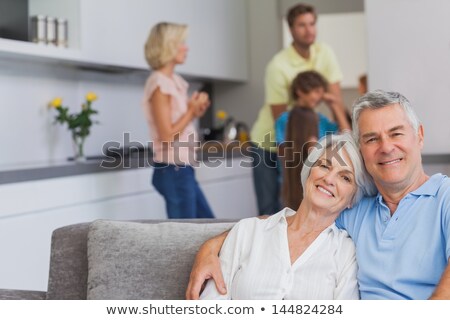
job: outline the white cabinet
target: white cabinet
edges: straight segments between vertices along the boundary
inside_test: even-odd
[[[151,27],[159,22],[164,21],[187,24],[190,28],[187,42],[190,48],[187,63],[180,67],[179,71],[190,76],[239,81],[247,79],[247,49],[246,2],[239,0],[139,0],[126,1],[118,0],[80,0],[81,47],[84,58],[100,64],[115,65],[140,69],[148,69],[144,56],[144,45]]]
[[[161,21],[166,21],[187,24],[190,30],[187,41],[190,49],[187,63],[179,68],[179,72],[192,77],[236,81],[244,81],[248,79],[247,34],[247,2],[239,0],[122,0],[67,0],[63,2],[56,0],[30,0],[30,15],[42,14],[69,19],[69,49],[55,48],[18,41],[0,39],[0,56],[52,61],[105,69],[116,68],[135,70],[149,70],[144,57],[144,45],[151,27]]]
[[[29,0],[29,16],[41,15],[50,16],[57,18],[62,18],[68,20],[68,34],[69,46],[70,48],[79,49],[79,39],[80,41],[79,25],[80,19],[79,0]]]
[[[149,69],[144,58],[144,45],[151,27],[161,21],[166,21],[187,24],[190,29],[187,42],[190,48],[188,61],[178,69],[182,74],[193,77],[233,81],[244,81],[248,80],[247,59],[247,1],[237,0],[120,0],[67,0],[63,2],[58,0],[30,0],[30,15],[43,14],[69,19],[69,49],[55,48],[19,41],[0,39],[0,56],[51,62],[55,62],[98,69],[124,69],[145,71]]]
[[[115,0],[80,0],[80,9],[81,45],[83,56],[88,59],[100,64],[115,65],[140,69],[148,69],[144,59],[144,44],[149,27],[152,23],[150,16],[152,1],[142,0],[133,0],[129,1]]]
[[[247,63],[248,58],[247,53],[247,8],[246,1],[238,0],[190,0],[192,12],[191,18],[188,22],[190,29],[188,39],[188,44],[190,48],[187,64],[179,69],[189,74],[196,74],[199,76],[211,76],[218,79],[241,80],[247,80],[248,76]],[[169,15],[166,19],[170,19]]]

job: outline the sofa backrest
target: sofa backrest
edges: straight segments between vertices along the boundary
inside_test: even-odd
[[[82,223],[59,228],[54,231],[52,237],[49,278],[47,294],[47,299],[83,300],[87,298],[88,286],[88,255],[87,250],[88,234],[91,223]],[[236,222],[236,220],[202,219],[191,219],[187,220],[141,220],[136,222],[147,224],[154,224],[170,222],[179,222],[182,229],[182,223],[224,223],[224,229],[230,226],[230,223]],[[196,241],[204,241],[211,237],[210,231],[196,236]],[[191,248],[187,255],[192,256],[191,261],[186,263],[192,263],[195,255],[196,251]],[[190,241],[183,232],[183,241]],[[172,236],[177,238],[177,232],[173,232]],[[179,291],[176,297],[181,299]],[[179,250],[185,250],[185,248],[179,248]]]

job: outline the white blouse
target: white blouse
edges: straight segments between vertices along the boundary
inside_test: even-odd
[[[287,234],[287,224],[286,217],[295,214],[293,210],[286,208],[265,220],[255,218],[243,219],[234,226],[227,237],[220,253],[220,258],[222,270],[227,289],[227,295],[220,295],[216,289],[213,280],[209,280],[200,298],[205,299],[301,299],[359,299],[359,292],[356,278],[357,266],[354,245],[346,231],[338,229],[334,223],[323,231],[298,259],[291,266]]]

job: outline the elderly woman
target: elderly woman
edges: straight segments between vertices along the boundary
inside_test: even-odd
[[[334,222],[342,210],[355,204],[364,194],[369,195],[374,193],[374,187],[366,172],[358,150],[349,133],[339,135],[330,135],[322,139],[311,152],[301,172],[301,179],[304,192],[304,197],[297,211],[286,208],[265,220],[255,218],[245,219],[236,224],[227,237],[220,253],[221,266],[227,289],[227,295],[219,294],[212,280],[208,281],[205,289],[201,296],[202,299],[359,299],[359,292],[356,278],[357,268],[354,244],[345,231],[337,229]]]
[[[161,22],[152,28],[145,46],[145,54],[147,62],[153,70],[145,85],[143,107],[153,139],[154,165],[154,172],[152,182],[155,188],[165,199],[168,218],[214,218],[213,214],[204,195],[195,178],[194,168],[193,170],[195,146],[194,142],[198,141],[195,127],[193,121],[204,114],[210,103],[208,95],[203,92],[194,92],[189,100],[188,95],[188,83],[173,71],[177,65],[185,63],[188,48],[185,42],[187,31],[187,26],[173,23]]]

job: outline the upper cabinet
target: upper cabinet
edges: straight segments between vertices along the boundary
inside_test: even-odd
[[[115,0],[80,0],[80,13],[81,18],[80,23],[82,53],[84,57],[99,64],[127,67],[141,69],[148,69],[144,59],[144,50],[143,50],[145,38],[150,23],[148,18],[151,11],[151,1],[143,0],[133,0],[129,1]]]
[[[55,61],[95,68],[115,68],[135,70],[149,70],[144,58],[144,45],[151,27],[160,21],[164,21],[187,24],[189,28],[187,43],[189,47],[188,61],[177,70],[190,77],[235,81],[246,81],[248,76],[246,1],[238,0],[121,0],[29,0],[29,16],[44,14],[68,19],[69,25],[69,48],[56,48],[19,41],[0,39],[0,55],[51,61]]]
[[[187,63],[180,69],[190,74],[195,73],[201,76],[205,76],[209,74],[217,78],[221,78],[233,80],[247,80],[248,76],[247,31],[247,1],[237,0],[191,0],[190,13],[187,23],[189,26],[188,44],[190,47]],[[165,13],[164,19],[170,20],[170,10]],[[168,2],[176,3],[180,1],[173,0]]]
[[[187,24],[189,28],[187,43],[190,49],[186,64],[180,67],[179,71],[185,74],[197,77],[240,81],[247,80],[247,49],[246,0],[134,0],[130,1],[116,0],[80,0],[81,34],[81,47],[84,56],[99,63],[142,69],[148,68],[144,58],[144,45],[151,27],[160,21],[164,21]]]

